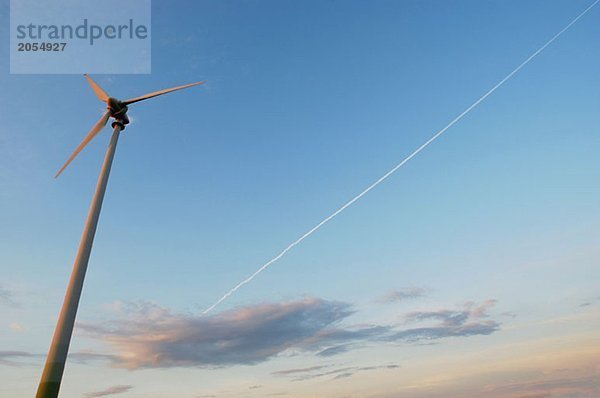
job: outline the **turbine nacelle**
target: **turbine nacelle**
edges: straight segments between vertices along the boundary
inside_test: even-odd
[[[110,116],[114,118],[117,122],[121,122],[124,125],[131,123],[127,115],[128,107],[124,102],[110,96],[107,100],[107,106],[110,112]]]

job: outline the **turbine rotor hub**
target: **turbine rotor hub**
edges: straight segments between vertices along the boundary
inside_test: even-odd
[[[126,114],[128,110],[128,106],[121,101],[113,97],[109,97],[107,101],[108,108],[110,111],[112,117],[122,126],[121,129],[124,129],[124,125],[129,124],[129,119]],[[114,127],[116,123],[114,121],[111,125]]]

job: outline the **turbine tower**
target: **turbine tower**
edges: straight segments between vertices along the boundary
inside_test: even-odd
[[[105,192],[120,132],[124,129],[129,122],[127,115],[128,105],[151,98],[204,83],[197,82],[158,91],[123,101],[111,97],[93,80],[86,73],[85,77],[100,100],[107,104],[107,110],[58,172],[54,178],[58,177],[91,140],[102,131],[110,118],[114,119],[111,125],[114,130],[105,157],[90,208],[67,290],[37,392],[36,398],[57,398],[61,382],[84,280]]]

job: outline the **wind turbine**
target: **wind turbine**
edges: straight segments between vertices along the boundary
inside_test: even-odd
[[[58,395],[77,311],[94,237],[119,135],[129,122],[127,115],[128,105],[158,96],[204,83],[197,82],[157,91],[148,94],[122,101],[109,96],[99,85],[86,74],[85,77],[100,100],[107,104],[107,110],[58,172],[54,178],[58,177],[91,140],[101,132],[110,118],[114,119],[111,125],[114,130],[105,157],[90,208],[67,290],[37,392],[36,398],[56,398]]]

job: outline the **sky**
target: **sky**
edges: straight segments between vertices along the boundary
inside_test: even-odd
[[[251,1],[152,2],[152,74],[93,76],[108,93],[121,99],[202,79],[205,85],[130,106],[131,123],[121,135],[94,245],[61,390],[62,397],[328,397],[592,398],[600,396],[600,271],[600,77],[600,8],[596,7],[516,75],[423,152],[207,315],[201,313],[223,294],[398,163],[470,105],[592,3],[582,0]],[[103,112],[103,106],[80,75],[9,75],[9,1],[1,0],[0,17],[0,269],[0,397],[32,397],[40,377],[110,133],[107,127],[56,181],[53,176]]]

